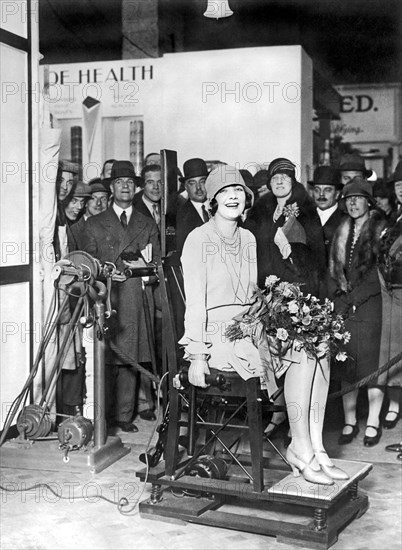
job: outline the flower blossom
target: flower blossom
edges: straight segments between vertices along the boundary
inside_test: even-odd
[[[347,359],[347,355],[346,352],[342,351],[341,351],[337,353],[336,357],[335,357],[337,361],[342,361],[342,362],[346,360]]]
[[[351,333],[349,332],[345,332],[343,335],[343,339],[344,343],[348,343],[350,341],[351,337]]]
[[[310,325],[312,321],[312,317],[310,315],[306,315],[302,320],[302,323],[305,327],[306,326]]]
[[[288,339],[289,335],[286,329],[282,328],[278,328],[276,333],[276,337],[280,340],[282,341],[286,341]]]
[[[298,305],[296,301],[294,300],[292,300],[288,305],[288,309],[289,313],[294,314],[298,312]]]
[[[265,285],[266,287],[270,287],[277,283],[280,279],[276,276],[275,275],[271,275],[267,277],[265,281]]]

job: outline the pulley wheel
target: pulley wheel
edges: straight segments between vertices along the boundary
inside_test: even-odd
[[[210,455],[203,455],[198,458],[190,468],[188,473],[190,476],[214,479],[225,479],[227,472],[227,465],[225,461],[221,458]]]
[[[50,433],[52,425],[49,412],[45,410],[40,405],[27,405],[20,413],[17,419],[17,427],[18,431],[23,437],[33,439],[45,437]]]

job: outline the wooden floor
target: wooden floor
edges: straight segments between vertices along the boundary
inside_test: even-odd
[[[249,533],[241,529],[240,519],[227,529],[174,519],[152,521],[139,514],[138,504],[151,497],[151,483],[142,481],[135,475],[145,466],[138,460],[149,441],[155,423],[138,420],[139,432],[135,434],[117,433],[124,443],[132,451],[97,474],[91,473],[86,456],[79,451],[72,453],[68,463],[63,463],[63,453],[58,450],[58,441],[35,443],[37,455],[26,455],[19,447],[11,452],[6,462],[3,447],[0,451],[0,485],[9,491],[1,490],[0,547],[5,550],[62,549],[108,550],[116,547],[122,550],[172,549],[289,550],[303,546],[303,542],[296,543],[273,535]],[[401,463],[396,460],[396,454],[385,452],[385,446],[402,439],[401,421],[394,430],[384,431],[380,443],[372,448],[363,447],[364,424],[360,426],[361,432],[350,445],[339,447],[337,443],[338,429],[325,431],[325,444],[330,455],[336,459],[373,464],[373,469],[359,484],[360,493],[369,499],[369,508],[361,517],[354,519],[339,532],[339,537],[330,550],[377,550],[382,549],[401,550],[402,533],[401,528],[402,507],[401,502]],[[260,503],[251,501],[239,508],[234,501],[229,500],[213,514],[229,512],[243,517],[242,522],[266,514]],[[282,509],[275,512],[272,519],[295,523],[296,519],[307,527],[311,522],[311,514],[298,515],[285,504]],[[287,490],[296,479],[284,470],[282,482],[291,482]],[[185,503],[178,492],[170,498]],[[267,445],[263,454],[271,457],[271,450]],[[128,506],[118,506],[120,499],[126,499]],[[274,441],[282,449],[281,440]],[[310,543],[303,548],[312,548]]]

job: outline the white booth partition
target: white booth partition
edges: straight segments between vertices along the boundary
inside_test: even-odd
[[[255,171],[277,156],[289,157],[298,167],[298,174],[304,182],[311,173],[312,159],[313,70],[311,60],[300,46],[281,46],[167,54],[163,58],[74,64],[49,65],[51,109],[55,122],[62,128],[61,158],[72,158],[71,135],[73,126],[82,126],[82,142],[83,178],[87,180],[99,174],[103,161],[109,158],[132,159],[138,172],[142,166],[137,152],[145,154],[163,149],[177,150],[179,167],[190,157],[199,157],[209,160],[219,160]],[[139,122],[139,132],[132,126]]]

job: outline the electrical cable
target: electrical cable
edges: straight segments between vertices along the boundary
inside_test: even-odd
[[[146,446],[145,451],[145,456],[146,472],[141,491],[136,501],[129,510],[123,511],[119,506],[119,512],[123,515],[137,515],[132,513],[137,506],[145,490],[146,485],[148,481],[149,469],[148,453],[153,438],[155,434],[161,418],[161,408],[160,404],[161,396],[161,389],[164,378],[169,374],[168,371],[162,376],[158,384],[157,395],[157,418],[149,439]]]
[[[167,371],[160,380],[157,391],[157,419],[145,449],[146,465],[146,472],[140,493],[136,500],[129,510],[126,511],[122,509],[130,504],[127,498],[123,497],[116,501],[99,494],[93,495],[92,498],[99,498],[118,507],[118,512],[124,515],[137,515],[132,513],[137,506],[145,490],[148,478],[149,470],[148,457],[148,453],[151,443],[156,431],[161,415],[161,409],[160,405],[161,395],[161,388],[164,378],[168,375]],[[56,491],[47,483],[38,483],[29,487],[13,489],[0,485],[0,491],[8,492],[12,493],[32,491],[38,488],[43,487],[50,491],[53,495],[61,499],[68,500],[86,500],[91,498],[91,495],[79,496],[64,496]],[[42,438],[45,439],[52,439],[50,438]]]

